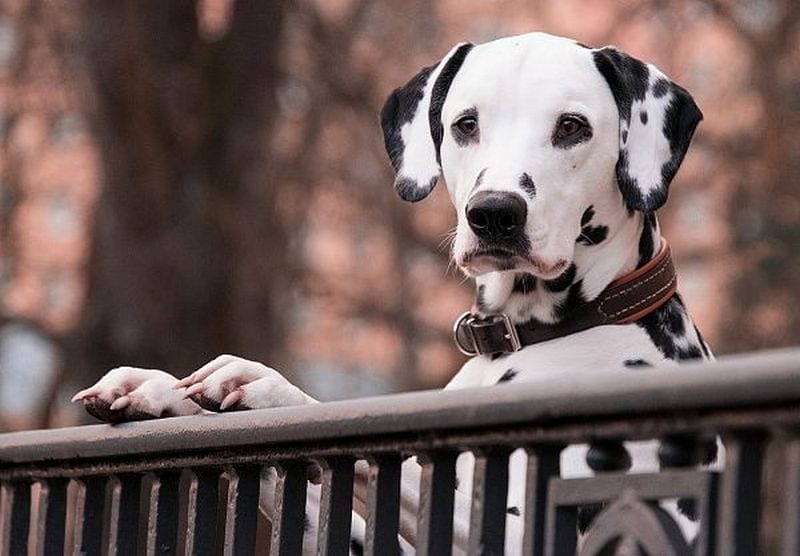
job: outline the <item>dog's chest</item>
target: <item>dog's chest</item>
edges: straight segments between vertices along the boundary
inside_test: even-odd
[[[585,374],[629,367],[628,372],[635,372],[639,365],[658,365],[668,361],[643,329],[636,325],[613,325],[597,327],[565,337],[525,347],[518,352],[494,357],[486,356],[475,357],[468,361],[445,388],[452,389],[511,383],[564,380],[579,380]]]

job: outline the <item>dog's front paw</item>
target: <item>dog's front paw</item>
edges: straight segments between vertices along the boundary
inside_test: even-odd
[[[278,372],[260,363],[229,355],[221,355],[174,385],[176,389],[186,388],[184,395],[190,398],[204,408],[213,411],[226,411],[280,407],[309,404],[317,402],[288,381]]]
[[[201,408],[191,400],[185,399],[184,393],[173,388],[177,381],[175,377],[163,371],[130,367],[118,367],[108,372],[94,385],[74,395],[72,401],[83,401],[86,411],[100,420],[113,423],[201,413]]]

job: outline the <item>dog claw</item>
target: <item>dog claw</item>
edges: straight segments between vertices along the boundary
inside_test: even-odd
[[[220,404],[220,410],[223,411],[229,408],[237,403],[242,400],[244,396],[243,392],[239,389],[238,389],[231,392],[224,398]]]
[[[78,392],[71,398],[71,402],[76,402],[85,399],[89,397],[95,397],[100,394],[99,390],[93,387],[91,388],[85,389]]]

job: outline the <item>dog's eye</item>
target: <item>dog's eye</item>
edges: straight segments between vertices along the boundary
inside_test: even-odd
[[[568,148],[580,143],[587,141],[592,138],[592,129],[585,117],[579,114],[562,114],[557,121],[552,137],[552,142],[554,146],[561,148]]]
[[[453,126],[462,134],[465,136],[470,137],[474,136],[478,130],[478,124],[477,119],[473,116],[463,116],[454,122]]]
[[[583,122],[576,117],[572,116],[565,116],[560,119],[558,126],[558,135],[563,138],[565,138],[574,135],[580,131],[584,126]]]

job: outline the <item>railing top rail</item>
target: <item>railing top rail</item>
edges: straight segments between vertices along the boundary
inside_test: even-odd
[[[165,419],[117,425],[100,425],[0,434],[0,465],[150,454],[155,452],[163,454],[230,447],[327,440],[367,435],[403,433],[423,430],[440,431],[520,423],[545,425],[561,420],[619,415],[637,417],[695,409],[720,409],[800,403],[800,349],[787,349],[722,358],[714,363],[691,363],[677,367],[596,372],[554,377],[544,374],[536,381],[454,391],[425,391],[306,406]]]

